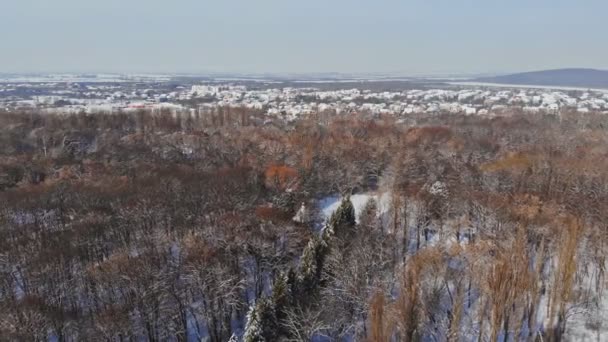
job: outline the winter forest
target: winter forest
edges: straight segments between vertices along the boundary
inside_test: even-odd
[[[608,341],[608,297],[605,270],[608,229],[608,117],[599,114],[563,113],[556,115],[509,113],[494,117],[452,114],[393,116],[386,115],[318,113],[289,122],[269,119],[255,110],[222,108],[194,115],[145,112],[72,115],[0,112],[0,341],[110,341],[114,342],[207,341],[211,342],[312,341]]]

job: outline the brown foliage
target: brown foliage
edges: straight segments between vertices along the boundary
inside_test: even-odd
[[[288,166],[284,165],[270,165],[265,171],[264,173],[267,185],[282,190],[295,186],[297,184],[298,174],[297,170]]]

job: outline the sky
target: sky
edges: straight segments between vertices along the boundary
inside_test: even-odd
[[[212,72],[245,73],[362,73],[375,72],[420,75],[499,73],[570,67],[608,68],[607,25],[608,1],[602,0],[257,0],[0,0],[0,73],[31,72],[199,73]]]

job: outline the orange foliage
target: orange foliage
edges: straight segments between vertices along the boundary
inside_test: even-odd
[[[537,217],[541,212],[543,204],[542,200],[537,196],[532,195],[528,194],[519,194],[514,197],[513,202],[514,207],[513,210],[516,216],[522,219],[531,220]]]
[[[265,176],[266,182],[268,186],[274,186],[278,188],[283,190],[289,187],[294,185],[297,180],[298,174],[297,170],[288,166],[282,165],[272,165],[267,168],[265,172]]]
[[[452,137],[452,131],[448,127],[440,126],[430,126],[426,127],[413,128],[406,133],[405,139],[406,143],[411,144],[426,144],[434,142],[442,143],[448,140]]]
[[[255,210],[256,217],[261,220],[272,221],[272,220],[276,221],[281,220],[285,218],[285,213],[279,209],[271,206],[265,205],[261,205],[263,206],[258,206]]]
[[[485,172],[495,172],[503,170],[523,170],[532,166],[533,162],[532,157],[523,153],[510,153],[505,157],[493,162],[483,164],[480,169]]]

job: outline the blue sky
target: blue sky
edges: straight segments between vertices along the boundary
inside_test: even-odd
[[[358,0],[218,0],[214,1],[196,0],[0,0],[0,72],[274,72],[395,72],[418,74],[507,72],[566,67],[590,67],[608,69],[607,23],[608,1],[602,0],[461,0],[364,1]]]

